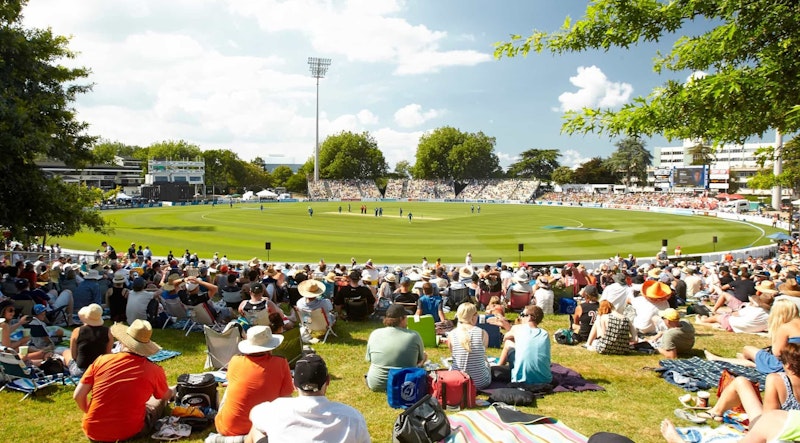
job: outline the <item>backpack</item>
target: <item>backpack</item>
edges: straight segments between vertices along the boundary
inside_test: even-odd
[[[463,409],[468,408],[474,408],[476,404],[476,388],[474,383],[469,375],[462,371],[456,370],[439,370],[430,372],[428,379],[430,394],[439,401],[443,408],[450,406],[459,407]]]
[[[562,297],[559,301],[559,314],[566,314],[573,315],[577,306],[577,302],[573,298],[567,297]]]
[[[218,406],[217,387],[218,383],[213,375],[209,373],[201,374],[182,374],[178,376],[177,385],[176,404],[187,406],[194,406],[200,408],[209,406],[216,410]]]
[[[389,370],[387,384],[387,400],[389,405],[393,408],[406,408],[414,404],[427,394],[427,372],[422,368],[413,367],[415,368],[393,368]]]
[[[574,335],[574,332],[570,329],[563,328],[556,331],[553,336],[555,340],[558,344],[567,345],[574,345],[578,343]]]

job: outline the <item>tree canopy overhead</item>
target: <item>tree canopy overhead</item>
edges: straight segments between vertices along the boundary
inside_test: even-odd
[[[0,225],[9,228],[18,239],[39,235],[70,235],[84,226],[103,231],[107,225],[92,207],[100,196],[81,186],[46,178],[34,162],[39,156],[63,161],[69,166],[80,167],[91,161],[93,157],[90,147],[96,139],[86,133],[87,124],[77,120],[72,104],[77,95],[89,91],[92,85],[81,83],[89,74],[86,68],[70,68],[60,65],[56,61],[75,57],[68,47],[68,38],[54,35],[49,29],[27,29],[22,26],[21,11],[26,2],[22,0],[7,0],[0,3],[0,135],[0,150],[4,157],[0,165]]]
[[[692,22],[708,23],[707,31],[697,35],[686,35],[679,37],[668,54],[654,53],[654,72],[672,71],[679,80],[669,79],[645,97],[638,97],[618,110],[586,108],[566,113],[562,130],[567,133],[602,133],[613,136],[662,134],[669,139],[708,139],[718,143],[740,143],[752,135],[762,136],[772,128],[788,134],[800,129],[800,61],[796,48],[800,38],[800,2],[792,0],[750,0],[746,1],[712,0],[593,0],[588,4],[584,18],[576,21],[567,18],[559,30],[551,33],[538,31],[526,38],[512,34],[510,41],[497,44],[495,57],[525,55],[531,51],[559,54],[599,49],[626,48],[645,42],[659,42],[685,32],[685,27]],[[693,72],[692,80],[685,80]]]

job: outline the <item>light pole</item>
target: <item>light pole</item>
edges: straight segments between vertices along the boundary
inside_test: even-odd
[[[319,179],[319,79],[324,77],[331,63],[331,59],[328,58],[308,57],[308,63],[311,74],[316,80],[316,138],[315,149],[314,172],[314,180],[316,183]]]

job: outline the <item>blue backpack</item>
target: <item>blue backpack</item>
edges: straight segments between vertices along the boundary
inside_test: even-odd
[[[389,405],[393,408],[406,408],[414,404],[427,394],[427,371],[422,368],[408,368],[390,369],[388,374],[387,389],[387,400]]]
[[[562,297],[559,302],[559,314],[574,314],[575,310],[577,306],[577,302],[573,299],[575,298]]]

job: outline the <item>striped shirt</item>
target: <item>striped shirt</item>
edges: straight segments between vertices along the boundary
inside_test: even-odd
[[[491,374],[487,362],[485,349],[483,339],[483,330],[477,327],[473,326],[466,330],[459,326],[449,333],[449,342],[452,347],[452,369],[466,372],[472,379],[476,387],[480,389],[489,385],[491,381]],[[471,352],[469,352],[464,348],[461,342],[464,333],[469,335]]]

